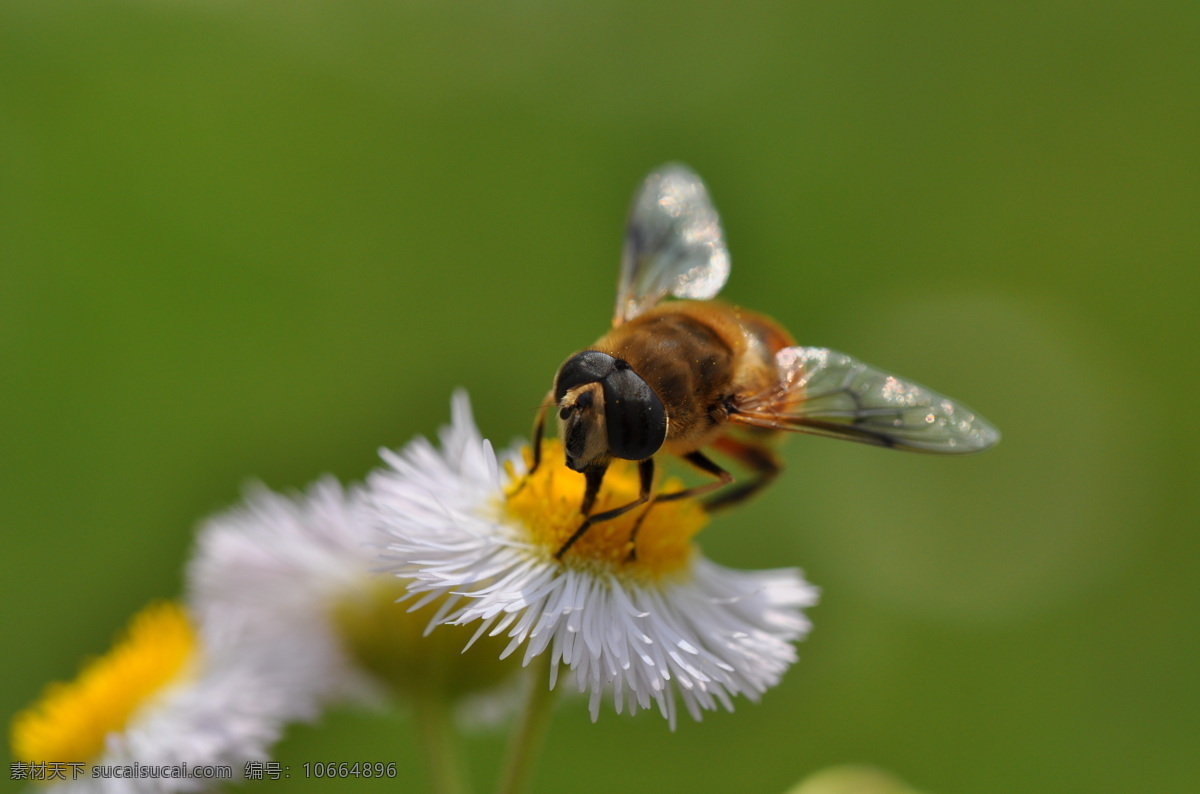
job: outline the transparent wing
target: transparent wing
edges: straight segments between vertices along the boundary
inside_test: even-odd
[[[844,354],[823,348],[790,346],[776,355],[780,381],[776,389],[741,400],[730,420],[753,426],[818,434],[904,450],[940,453],[969,453],[984,450],[998,442],[1001,434],[991,425],[962,404],[919,385],[870,366]]]
[[[679,164],[668,164],[648,175],[633,201],[627,225],[613,326],[643,313],[669,294],[678,298],[709,299],[718,293],[729,277],[730,261],[718,215],[700,178],[688,168]]]

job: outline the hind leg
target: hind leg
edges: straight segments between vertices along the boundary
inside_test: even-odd
[[[706,509],[710,511],[733,506],[744,501],[772,482],[782,470],[782,464],[774,453],[766,445],[722,436],[713,444],[713,448],[725,455],[739,462],[754,474],[750,479],[731,485],[703,501]]]

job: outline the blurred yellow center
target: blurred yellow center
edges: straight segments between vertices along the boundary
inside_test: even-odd
[[[30,762],[86,762],[96,759],[103,750],[107,733],[123,730],[130,717],[167,684],[179,678],[196,649],[195,632],[182,606],[171,602],[151,604],[134,617],[125,633],[108,653],[87,663],[73,682],[49,684],[40,700],[16,715],[13,720],[11,738],[14,759]]]
[[[477,627],[443,625],[433,632],[428,631],[430,622],[445,599],[440,598],[411,612],[408,604],[398,605],[396,600],[405,595],[407,581],[392,577],[381,577],[367,587],[345,596],[334,607],[333,616],[344,646],[358,663],[399,696],[412,699],[424,696],[456,698],[492,688],[521,669],[519,654],[501,661],[497,659],[509,640],[505,637],[481,637],[476,644],[463,650]]]
[[[686,567],[693,553],[692,537],[707,523],[707,513],[699,502],[692,498],[640,506],[616,518],[594,524],[570,548],[562,558],[563,564],[573,567],[593,568],[641,579],[657,579]],[[527,478],[515,477],[505,501],[504,510],[528,530],[532,543],[551,558],[582,524],[586,517],[580,512],[585,486],[584,475],[566,468],[562,444],[557,439],[543,442],[541,466]],[[633,502],[640,495],[636,463],[615,459],[606,474],[591,514],[601,513]],[[676,480],[668,480],[657,488],[665,494],[685,487]],[[526,460],[531,460],[530,449],[525,449]],[[630,542],[636,525],[636,542]]]

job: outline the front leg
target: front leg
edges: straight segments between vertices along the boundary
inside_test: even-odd
[[[592,510],[607,469],[607,464],[601,466],[597,466],[586,469],[584,473],[586,485],[580,511],[583,516],[588,516]]]
[[[566,551],[593,525],[600,522],[613,519],[649,501],[652,487],[654,472],[653,458],[648,458],[638,463],[639,481],[639,495],[637,499],[624,505],[587,517],[581,525],[554,555],[555,559],[561,560]],[[607,467],[606,466],[585,470],[586,486],[581,512],[586,515],[593,506]]]
[[[555,403],[553,389],[544,398],[536,414],[532,436],[532,450],[533,460],[527,474],[532,475],[537,469],[541,461],[541,448],[544,435],[545,422],[547,410]]]
[[[532,461],[530,467],[517,485],[508,495],[510,499],[522,490],[541,463],[541,450],[545,424],[546,412],[554,403],[552,390],[546,396],[542,402],[536,414],[533,428],[531,449],[532,455]]]

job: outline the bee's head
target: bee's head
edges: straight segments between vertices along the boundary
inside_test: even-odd
[[[624,361],[598,351],[584,351],[569,358],[561,367],[556,378],[554,394],[558,410],[558,430],[565,447],[567,467],[580,472],[592,467],[605,465],[610,457],[642,461],[657,452],[665,439],[667,423],[665,409],[659,397]]]

